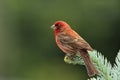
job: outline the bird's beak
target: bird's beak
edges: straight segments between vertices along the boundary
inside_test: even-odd
[[[57,28],[55,27],[57,26],[53,25],[50,27],[55,30]]]

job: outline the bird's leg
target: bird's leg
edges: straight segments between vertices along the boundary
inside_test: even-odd
[[[75,54],[70,55],[72,54],[67,54],[67,58],[72,61],[74,61]]]
[[[64,61],[67,63],[72,64],[76,64],[74,61],[74,55],[66,54],[64,58]]]
[[[75,54],[73,55],[67,54],[66,56],[65,54],[64,61],[67,63],[76,65],[75,64],[85,65],[84,64],[83,59],[79,56]]]

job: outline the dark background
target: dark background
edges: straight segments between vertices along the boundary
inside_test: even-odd
[[[70,24],[72,28],[76,31],[95,49],[101,52],[104,56],[108,58],[108,59],[112,64],[114,63],[114,59],[118,52],[120,47],[120,9],[119,7],[120,1],[118,0],[66,0],[14,0],[0,0],[0,80],[62,80],[85,80],[88,78],[85,67],[76,65],[77,66],[67,64],[63,61],[64,57],[64,53],[57,47],[55,43],[53,31],[50,27],[55,21],[60,20],[66,21],[66,22]]]

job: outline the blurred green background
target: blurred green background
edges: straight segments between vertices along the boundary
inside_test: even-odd
[[[72,28],[76,31],[95,49],[103,53],[111,62],[112,63],[114,63],[114,59],[120,47],[120,31],[119,33],[120,27],[120,1],[118,0],[49,0],[0,0],[0,80],[85,80],[88,78],[85,67],[76,65],[77,66],[67,64],[63,61],[64,55],[64,53],[57,47],[55,43],[53,31],[50,27],[56,20],[63,20],[70,24]]]

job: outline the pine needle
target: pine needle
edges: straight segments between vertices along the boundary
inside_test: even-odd
[[[98,76],[95,78],[91,78],[87,80],[120,80],[120,50],[115,60],[115,63],[113,67],[112,67],[111,63],[107,60],[108,59],[104,57],[101,53],[96,51],[96,50],[92,51],[88,51],[89,54],[95,67],[96,67],[99,72]],[[64,59],[65,62],[71,64],[76,65],[74,64],[84,65],[84,63],[81,57],[77,54],[77,56],[76,54],[72,60],[68,58],[70,57],[66,55]]]

